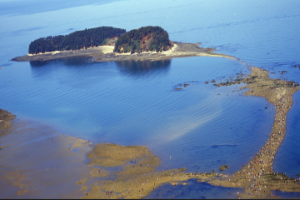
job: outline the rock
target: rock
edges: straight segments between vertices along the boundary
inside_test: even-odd
[[[281,71],[280,74],[283,75],[285,73],[287,73],[287,71]]]
[[[230,167],[227,165],[223,165],[221,166],[220,166],[219,170],[222,171],[226,170]]]
[[[16,116],[14,115],[13,115],[7,111],[2,109],[0,109],[0,120],[10,121],[14,120]]]
[[[208,84],[209,82],[210,81],[205,81],[205,84]]]
[[[184,87],[186,87],[190,85],[191,84],[184,84]]]
[[[184,167],[185,168],[181,168],[180,171],[181,172],[186,171],[188,169]]]
[[[175,88],[176,92],[178,90],[182,90],[184,88]]]
[[[0,120],[0,129],[6,129],[10,127],[11,126],[11,122],[7,122],[3,120]]]

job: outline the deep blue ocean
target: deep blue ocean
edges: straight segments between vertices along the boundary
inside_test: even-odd
[[[182,0],[146,0],[84,1],[16,0],[10,1],[0,0],[0,108],[10,111],[20,118],[36,120],[53,127],[62,133],[91,140],[96,143],[109,142],[124,145],[146,145],[151,151],[162,159],[161,169],[186,167],[188,171],[205,172],[218,171],[220,165],[226,164],[230,166],[227,173],[234,173],[250,160],[265,143],[272,128],[275,112],[264,98],[244,96],[242,91],[237,92],[241,85],[218,88],[204,82],[214,79],[219,81],[234,77],[240,72],[249,74],[251,65],[275,72],[269,77],[286,79],[300,82],[300,69],[292,66],[300,64],[300,15],[299,11],[300,1],[296,0],[263,1],[257,0],[232,0],[228,1],[216,0]],[[176,58],[162,61],[137,61],[93,63],[82,57],[49,61],[42,63],[17,62],[9,61],[14,57],[27,54],[29,42],[41,37],[67,34],[79,30],[102,26],[111,26],[130,30],[148,25],[159,26],[168,31],[170,39],[174,41],[194,43],[201,42],[203,47],[216,47],[218,53],[224,53],[238,58],[248,64],[223,58],[201,57]],[[289,177],[300,173],[300,133],[300,92],[294,94],[294,103],[287,116],[287,134],[275,158],[274,171],[285,172]],[[175,91],[176,86],[187,82],[190,86],[181,91]],[[204,196],[189,196],[185,192],[186,198],[199,198]],[[288,72],[281,76],[279,70]]]

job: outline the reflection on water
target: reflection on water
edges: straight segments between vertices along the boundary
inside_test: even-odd
[[[122,75],[132,76],[136,77],[145,76],[152,76],[150,75],[154,73],[157,74],[166,74],[169,70],[171,64],[171,60],[165,60],[151,61],[147,60],[143,61],[137,60],[138,61],[132,60],[128,60],[124,61],[117,61],[116,64]]]
[[[96,63],[92,62],[90,57],[79,56],[79,57],[60,58],[55,60],[45,61],[30,61],[31,70],[34,77],[45,75],[57,71],[67,70],[71,72],[82,72],[83,70],[94,71],[94,70],[98,71],[105,66],[109,66],[109,68],[119,71],[121,75],[131,77],[135,79],[143,77],[149,77],[154,75],[166,75],[168,72],[171,64],[171,60],[161,60],[153,61],[147,60],[143,61],[137,60],[138,61],[133,60],[123,61],[104,63]],[[95,69],[99,67],[100,69]]]
[[[87,63],[90,59],[89,57],[79,56],[75,57],[61,58],[58,59],[46,61],[31,61],[29,62],[31,67],[34,69],[36,67],[42,67],[52,65],[58,65],[67,67],[70,66],[83,66],[87,64]]]

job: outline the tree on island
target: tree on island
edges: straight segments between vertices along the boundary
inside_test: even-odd
[[[170,49],[173,45],[173,43],[169,40],[169,36],[167,32],[163,29],[161,27],[155,26],[146,26],[148,27],[144,27],[137,29],[132,30],[120,36],[116,42],[114,52],[123,53],[129,52],[134,53],[134,52],[151,51],[157,51],[155,52],[164,51]]]
[[[65,36],[61,35],[52,37],[53,36],[49,36],[45,38],[40,38],[30,43],[28,53],[33,54],[49,52],[53,51],[70,50],[75,50],[102,45],[107,38],[112,38],[117,37],[127,32],[126,30],[117,28],[109,27],[99,27],[97,28],[86,29],[82,31],[77,31]]]

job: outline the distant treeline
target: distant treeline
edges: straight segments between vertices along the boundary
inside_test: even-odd
[[[149,51],[147,50],[154,51],[164,51],[170,49],[173,45],[169,39],[169,35],[168,34],[165,30],[160,27],[156,26],[150,26],[146,27],[143,27],[138,29],[132,30],[120,36],[116,42],[114,52],[119,52],[117,53],[125,52],[123,53],[129,52],[133,53],[136,52]]]
[[[109,27],[99,27],[97,28],[86,29],[81,31],[77,31],[65,36],[61,35],[52,37],[52,36],[35,40],[29,45],[29,53],[32,54],[43,53],[53,51],[70,50],[74,50],[102,45],[106,38],[111,38],[122,35],[122,34],[126,33],[126,30],[117,28]]]

